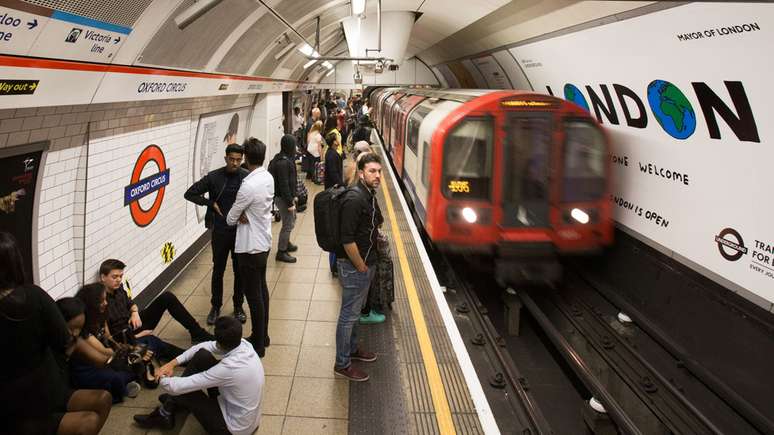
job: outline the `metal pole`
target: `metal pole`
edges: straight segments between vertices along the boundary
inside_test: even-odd
[[[281,22],[290,30],[294,33],[305,43],[311,47],[315,47],[307,41],[304,36],[299,33],[291,24],[280,15],[271,7],[263,0],[256,0],[260,3],[273,15]],[[309,59],[312,59],[312,56],[308,56]]]
[[[315,50],[319,52],[320,46],[320,16],[316,16],[316,25]]]

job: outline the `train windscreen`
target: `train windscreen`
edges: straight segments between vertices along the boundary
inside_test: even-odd
[[[458,124],[448,136],[443,149],[443,192],[446,197],[452,199],[474,199],[489,200],[491,195],[492,158],[493,150],[493,130],[494,120],[490,118],[467,118]]]
[[[550,113],[517,113],[508,114],[504,147],[503,178],[503,225],[520,227],[537,226],[543,227],[549,225],[549,170],[552,125]]]
[[[596,200],[603,196],[605,189],[605,139],[598,127],[587,121],[581,120],[566,120],[564,124],[565,135],[563,181],[563,202],[579,202]]]

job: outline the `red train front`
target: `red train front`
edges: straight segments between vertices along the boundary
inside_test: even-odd
[[[374,91],[370,96],[375,125],[379,128],[397,172],[429,237],[439,249],[494,261],[498,281],[505,284],[559,280],[561,271],[556,255],[593,253],[612,243],[613,225],[609,200],[610,185],[609,140],[599,124],[585,111],[572,103],[546,95],[514,91],[458,90],[423,90],[387,88]]]

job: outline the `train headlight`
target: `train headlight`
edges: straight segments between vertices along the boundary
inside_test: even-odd
[[[570,213],[573,219],[582,224],[586,224],[590,221],[589,216],[586,212],[582,210],[577,208],[573,208]]]
[[[478,217],[476,213],[473,209],[469,207],[466,207],[462,209],[462,217],[469,223],[474,223],[477,221]]]

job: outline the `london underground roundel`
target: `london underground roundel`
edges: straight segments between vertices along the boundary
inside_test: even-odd
[[[169,183],[169,177],[170,171],[167,167],[163,151],[156,145],[149,145],[140,154],[134,166],[129,185],[124,188],[124,206],[129,206],[132,218],[136,225],[144,227],[150,224],[156,217],[161,207],[164,198],[165,188]],[[146,209],[140,203],[140,199],[155,193],[156,196],[150,207]],[[158,172],[144,178],[140,178],[147,165],[158,167]]]

